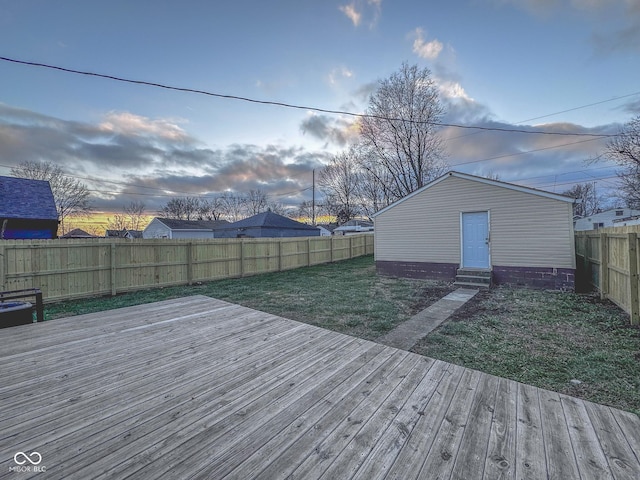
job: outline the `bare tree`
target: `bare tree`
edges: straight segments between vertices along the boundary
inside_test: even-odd
[[[619,184],[619,192],[618,196],[631,208],[640,208],[640,115],[639,115],[623,126],[623,127],[617,136],[611,138],[605,149],[604,157],[616,163],[623,168],[618,172]]]
[[[267,206],[267,210],[279,215],[286,216],[288,216],[293,212],[286,208],[285,205],[280,202],[274,201],[270,201]]]
[[[443,142],[437,131],[444,109],[439,100],[437,88],[428,69],[423,69],[403,63],[399,71],[380,81],[377,89],[370,98],[366,116],[362,118],[361,127],[362,142],[372,155],[368,160],[371,172],[376,173],[379,181],[386,182],[385,187],[396,200],[414,191],[446,172],[447,167],[444,161],[444,147]],[[385,174],[379,175],[378,169]]]
[[[219,197],[215,197],[209,200],[203,199],[200,202],[198,214],[199,219],[208,220],[213,220],[215,221],[220,220],[224,212],[222,203]]]
[[[132,201],[124,207],[124,213],[126,216],[127,222],[127,226],[124,228],[128,228],[132,230],[141,230],[142,223],[144,219],[145,215],[145,210],[146,206],[143,202],[139,201]]]
[[[318,182],[319,187],[325,194],[327,198],[327,204],[332,206],[333,214],[339,217],[339,223],[343,223],[357,216],[360,212],[361,208],[359,185],[361,178],[356,151],[353,147],[345,151],[333,156],[328,164],[321,170]]]
[[[219,198],[222,212],[224,217],[233,222],[240,220],[242,218],[246,203],[245,197],[232,192],[224,192]]]
[[[131,230],[140,230],[144,219],[145,206],[144,202],[132,201],[123,207],[123,213],[118,213],[113,216],[108,218],[108,222],[107,229],[121,231],[126,229]]]
[[[251,189],[245,197],[245,208],[247,215],[252,216],[261,213],[267,210],[269,203],[268,195],[264,191],[260,190],[255,190]]]
[[[167,204],[158,211],[159,215],[168,218],[184,220],[193,220],[197,219],[200,205],[200,199],[196,197],[172,197],[167,203]]]
[[[601,204],[600,199],[596,193],[595,183],[585,183],[581,184],[577,184],[562,194],[573,198],[580,201],[575,203],[574,204],[574,215],[582,217],[589,216],[599,212]]]
[[[107,223],[107,230],[112,230],[121,231],[128,228],[128,220],[125,214],[115,214],[112,218],[108,216]]]
[[[305,200],[299,205],[296,211],[297,217],[303,219],[311,219],[313,216],[313,205],[311,201],[307,201]]]
[[[66,233],[65,224],[66,217],[77,216],[88,216],[92,210],[89,198],[89,191],[84,183],[65,174],[59,165],[47,161],[41,162],[27,161],[11,169],[11,174],[16,177],[48,181],[51,187],[60,223],[62,234]]]
[[[392,203],[396,198],[393,194],[391,188],[393,182],[390,178],[389,172],[380,163],[375,160],[375,154],[359,145],[357,148],[357,157],[361,172],[360,191],[363,213],[370,217],[374,213]]]

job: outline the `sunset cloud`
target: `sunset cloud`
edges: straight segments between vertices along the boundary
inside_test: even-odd
[[[173,140],[185,140],[188,136],[184,130],[173,121],[166,119],[152,119],[127,112],[109,112],[106,117],[97,127],[104,132],[128,135],[141,135],[156,136],[162,138]]]

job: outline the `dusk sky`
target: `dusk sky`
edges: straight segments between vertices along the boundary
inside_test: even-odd
[[[637,0],[457,0],[441,2],[406,0],[175,1],[127,0],[92,1],[0,0],[0,56],[14,59],[210,92],[325,109],[363,113],[377,80],[389,77],[404,61],[431,69],[447,111],[444,122],[452,124],[567,133],[617,133],[622,125],[640,114],[640,4]],[[55,162],[90,186],[96,210],[119,211],[132,200],[143,201],[152,214],[172,196],[211,196],[226,190],[245,192],[258,187],[288,206],[310,199],[311,173],[356,138],[355,117],[325,114],[156,88],[0,61],[0,175],[9,175],[11,167],[29,159]],[[596,182],[600,192],[615,185],[614,171],[608,163],[584,163],[602,152],[607,139],[478,131],[447,127],[443,130],[451,169],[473,174],[498,174],[500,179],[560,193],[576,182]]]

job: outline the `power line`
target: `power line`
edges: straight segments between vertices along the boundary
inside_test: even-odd
[[[0,56],[0,60],[23,65],[45,68],[70,73],[107,79],[121,82],[154,87],[176,91],[198,94],[219,98],[242,101],[251,103],[303,110],[329,114],[349,116],[361,118],[371,118],[392,121],[398,121],[417,124],[425,124],[442,127],[448,127],[481,131],[491,131],[528,134],[563,136],[580,136],[604,138],[616,137],[622,134],[602,134],[555,132],[508,128],[473,126],[448,123],[414,120],[359,113],[308,106],[272,101],[260,100],[242,96],[223,94],[202,90],[168,85],[155,82],[131,79],[111,75],[79,70],[36,62],[32,62]]]
[[[569,146],[593,141],[600,140],[600,138],[591,138],[593,139],[582,140],[553,146],[536,149],[520,152],[510,154],[506,154],[488,158],[458,163],[452,166],[466,165],[475,163],[479,163],[487,161],[505,158],[516,156],[523,155],[531,153]]]
[[[602,104],[634,96],[640,95],[640,91],[632,93],[615,97],[605,100],[595,102],[588,104],[570,108],[563,110],[539,116],[521,120],[514,122],[515,124],[519,124],[553,116],[578,110]],[[448,141],[466,137],[476,135],[483,132],[474,132],[449,138]]]
[[[542,188],[554,186],[566,185],[570,185],[575,184],[581,182],[571,181],[564,181],[566,182],[554,183],[550,183],[538,185],[533,188]],[[603,177],[599,178],[597,177],[593,177],[595,180],[600,181],[606,181],[606,180],[618,178],[618,176],[609,176],[607,177]]]
[[[591,176],[587,171],[591,171],[616,168],[614,166],[606,165],[608,166],[597,167],[589,169],[585,169],[569,171],[564,172],[556,174],[539,175],[539,176],[519,178],[510,180],[508,181],[524,181],[540,179],[546,179],[550,177],[557,177],[567,175],[574,173],[584,173]],[[592,176],[592,178],[598,178]]]
[[[582,109],[606,103],[630,97],[640,95],[640,91],[624,95],[615,97],[609,99],[596,102],[580,106],[567,109],[552,113],[531,118],[519,121],[515,123],[522,123],[540,119],[549,117]]]

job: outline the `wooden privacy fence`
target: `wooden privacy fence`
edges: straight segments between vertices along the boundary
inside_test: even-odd
[[[196,282],[238,277],[286,270],[343,260],[373,253],[373,233],[343,236],[245,239],[172,240],[166,239],[142,240],[110,239],[46,240],[0,240],[0,291],[41,288],[45,301],[55,301],[99,295],[110,295],[153,287],[182,285]]]
[[[594,287],[600,292],[601,298],[608,298],[630,314],[632,324],[640,324],[640,291],[638,277],[638,273],[640,269],[638,254],[639,248],[638,239],[639,225],[628,227],[617,227],[588,231],[579,231],[575,233],[576,257],[576,280],[579,288]]]

